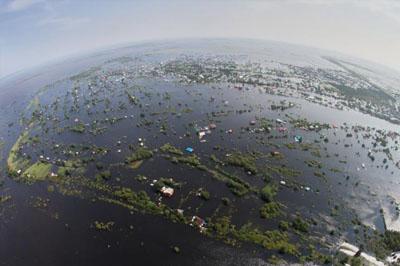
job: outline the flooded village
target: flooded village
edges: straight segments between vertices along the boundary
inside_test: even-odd
[[[304,66],[238,54],[186,53],[155,49],[154,54],[150,51],[111,56],[70,75],[32,89],[29,97],[22,105],[4,104],[2,110],[0,208],[1,230],[6,230],[15,223],[23,205],[27,212],[35,212],[66,239],[81,230],[103,250],[113,250],[116,246],[123,250],[164,249],[167,257],[200,256],[187,243],[192,235],[200,238],[192,243],[206,242],[230,252],[243,252],[243,262],[252,265],[250,254],[266,263],[275,264],[312,262],[319,265],[356,265],[358,260],[378,265],[389,262],[392,252],[399,251],[400,235],[398,176],[400,172],[399,135],[399,95],[365,75],[361,67],[333,57],[322,58],[330,67],[314,65]],[[219,254],[202,257],[202,262],[214,264]],[[220,249],[206,248],[206,255]],[[129,255],[116,253],[121,260]],[[352,256],[362,250],[363,256]],[[10,258],[18,261],[19,254]],[[135,244],[127,244],[132,238]]]

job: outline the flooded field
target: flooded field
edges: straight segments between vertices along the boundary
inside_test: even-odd
[[[112,50],[68,61],[1,81],[0,103],[1,170],[0,203],[0,253],[2,265],[26,265],[26,260],[38,265],[131,265],[136,263],[178,265],[253,265],[313,262],[317,264],[343,263],[337,252],[339,242],[349,242],[382,259],[394,251],[387,234],[395,238],[400,227],[398,217],[400,156],[398,150],[399,133],[397,96],[376,80],[372,81],[332,55],[311,54],[299,48],[292,54],[278,44],[220,41],[144,44]]]

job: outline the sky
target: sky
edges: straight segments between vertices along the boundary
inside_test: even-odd
[[[147,0],[0,0],[0,78],[21,70],[27,69],[60,58],[121,44],[146,40],[154,40],[188,38],[250,38],[272,40],[305,45],[339,52],[375,62],[400,70],[400,0],[250,0],[244,1],[226,0],[161,0],[157,1]]]

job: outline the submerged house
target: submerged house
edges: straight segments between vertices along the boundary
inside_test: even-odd
[[[198,227],[200,230],[200,232],[202,232],[206,230],[206,224],[207,224],[204,219],[203,219],[198,216],[193,216],[191,221],[191,225],[194,226]]]
[[[161,192],[163,196],[170,197],[172,197],[174,193],[174,189],[170,187],[163,186],[160,190],[160,192]]]

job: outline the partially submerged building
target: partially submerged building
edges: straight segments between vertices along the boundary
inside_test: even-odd
[[[376,259],[375,257],[364,252],[359,248],[349,243],[345,242],[344,242],[339,245],[339,250],[338,248],[339,253],[348,257],[355,257],[359,258],[362,262],[362,265],[369,266],[383,266],[386,264],[385,263]]]

